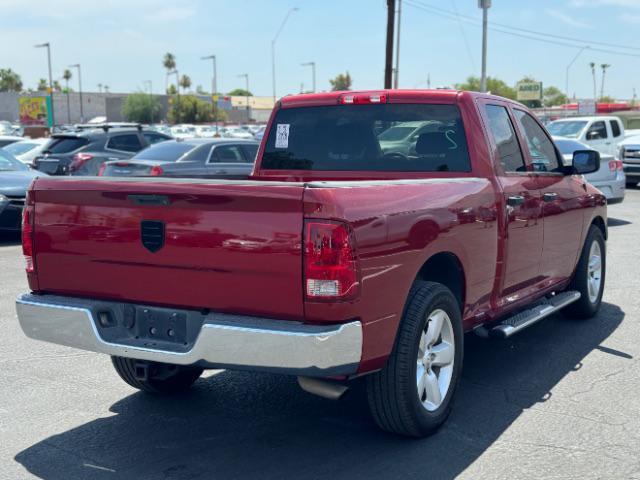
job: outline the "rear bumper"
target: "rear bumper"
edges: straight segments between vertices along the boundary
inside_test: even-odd
[[[213,313],[204,314],[196,311],[171,309],[175,313],[183,316],[199,329],[193,334],[193,340],[180,345],[137,339],[132,335],[119,341],[107,341],[104,337],[108,335],[96,320],[97,312],[107,310],[114,312],[114,330],[126,328],[118,324],[123,321],[119,313],[127,304],[48,295],[22,294],[15,302],[20,325],[27,336],[34,339],[110,355],[180,365],[198,365],[203,367],[266,371],[318,377],[355,374],[360,363],[362,347],[362,330],[360,322],[355,321],[345,324],[326,326],[308,325],[298,322]]]
[[[623,201],[625,195],[626,181],[624,176],[621,176],[621,178],[615,180],[601,181],[593,181],[592,185],[599,189],[603,193],[607,199],[608,203],[618,203]]]

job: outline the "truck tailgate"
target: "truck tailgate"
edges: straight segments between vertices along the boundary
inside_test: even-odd
[[[302,206],[303,184],[293,183],[234,181],[202,181],[171,179],[117,180],[76,177],[39,179],[35,184],[35,259],[39,290],[44,292],[172,306],[180,306],[301,320],[303,313],[301,242],[303,215]]]

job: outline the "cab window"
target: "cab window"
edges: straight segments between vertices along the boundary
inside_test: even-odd
[[[526,172],[527,170],[517,138],[506,107],[495,105],[486,105],[485,108],[488,120],[489,128],[496,144],[500,163],[504,172]]]
[[[586,135],[586,140],[593,140],[604,139],[608,138],[606,126],[604,121],[597,121],[592,124],[589,128]]]
[[[561,172],[561,163],[552,141],[532,116],[523,110],[513,109],[518,125],[526,140],[527,145],[534,171],[543,172]]]

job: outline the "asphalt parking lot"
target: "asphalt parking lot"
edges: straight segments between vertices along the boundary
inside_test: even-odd
[[[44,478],[159,479],[334,478],[365,479],[414,478],[520,478],[640,479],[640,329],[640,275],[637,267],[640,263],[640,189],[628,191],[625,203],[610,207],[607,277],[603,307],[598,317],[586,322],[568,320],[557,314],[507,341],[487,341],[467,335],[464,373],[452,416],[439,434],[424,440],[403,439],[380,432],[369,417],[363,393],[359,385],[340,403],[321,399],[300,391],[294,378],[237,372],[208,372],[188,394],[165,398],[150,397],[127,386],[114,372],[108,357],[29,340],[21,333],[14,311],[14,297],[27,289],[18,237],[4,236],[0,239],[0,455],[0,479]]]

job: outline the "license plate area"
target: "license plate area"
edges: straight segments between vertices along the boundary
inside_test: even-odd
[[[137,339],[167,342],[179,344],[184,344],[187,340],[187,317],[185,313],[167,311],[166,309],[158,309],[143,307],[136,307],[134,331]]]

